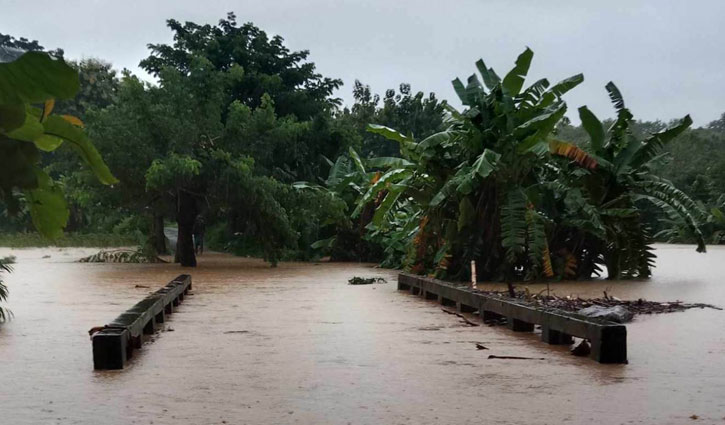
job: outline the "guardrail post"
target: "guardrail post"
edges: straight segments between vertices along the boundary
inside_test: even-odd
[[[601,363],[627,363],[627,346],[626,342],[627,334],[625,326],[621,325],[619,326],[609,326],[600,328],[596,335],[590,338],[591,348],[591,352],[590,357],[595,360]]]
[[[565,333],[557,331],[552,329],[547,325],[542,326],[541,340],[551,345],[571,345],[573,342],[573,337]]]
[[[534,332],[534,324],[525,322],[521,320],[516,319],[512,317],[507,317],[507,324],[508,328],[516,332]]]
[[[122,369],[127,359],[129,336],[129,332],[125,329],[105,329],[94,334],[92,339],[94,366],[95,369]]]

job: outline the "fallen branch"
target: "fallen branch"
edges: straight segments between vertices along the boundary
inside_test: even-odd
[[[545,358],[522,357],[516,356],[502,356],[490,355],[489,354],[488,359],[504,359],[525,360],[545,360]]]
[[[454,315],[458,317],[464,321],[466,323],[471,326],[478,326],[480,325],[471,321],[461,314],[458,313],[453,311],[450,311],[446,309],[440,309],[443,311],[449,314]]]
[[[604,291],[603,297],[597,298],[584,298],[568,296],[564,297],[560,297],[555,295],[544,295],[542,291],[536,294],[528,294],[524,291],[517,291],[514,299],[522,301],[530,305],[541,307],[554,308],[566,311],[576,312],[584,308],[594,305],[605,307],[623,306],[635,314],[656,314],[677,312],[695,308],[705,309],[724,310],[720,307],[715,305],[703,303],[685,303],[681,301],[665,302],[649,301],[641,298],[636,300],[622,300]],[[487,295],[505,298],[510,298],[507,291],[478,291]]]

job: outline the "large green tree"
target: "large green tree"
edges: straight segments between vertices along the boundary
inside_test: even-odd
[[[314,63],[307,61],[309,51],[290,51],[284,44],[284,39],[279,36],[270,37],[262,30],[251,23],[238,24],[234,13],[229,13],[226,19],[221,19],[217,25],[201,25],[191,22],[181,23],[170,18],[166,23],[174,33],[174,41],[172,45],[150,43],[151,55],[141,62],[141,67],[156,76],[160,75],[165,67],[170,67],[184,74],[191,71],[195,58],[204,57],[215,70],[226,71],[237,67],[241,72],[241,77],[227,90],[225,108],[234,101],[239,101],[253,109],[262,105],[262,95],[267,94],[273,101],[279,116],[293,115],[301,120],[307,120],[321,112],[339,104],[339,99],[330,98],[334,90],[341,86],[341,80],[324,77],[316,72]]]

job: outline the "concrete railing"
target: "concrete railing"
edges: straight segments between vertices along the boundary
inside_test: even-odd
[[[91,335],[94,365],[94,369],[122,369],[132,354],[133,349],[141,347],[144,334],[152,334],[155,330],[156,325],[165,322],[166,316],[172,313],[192,287],[191,275],[180,275],[168,284],[144,299],[120,315],[114,320]]]
[[[572,336],[587,339],[591,345],[591,358],[601,363],[627,363],[627,334],[625,325],[590,318],[556,309],[528,305],[517,300],[487,295],[464,286],[459,286],[439,280],[405,273],[400,273],[398,279],[398,290],[408,290],[413,294],[429,299],[435,299],[443,305],[454,306],[461,312],[479,312],[483,321],[506,319],[507,325],[511,330],[521,332],[532,332],[535,325],[541,325],[542,330],[541,337],[544,342],[560,345],[572,343]]]

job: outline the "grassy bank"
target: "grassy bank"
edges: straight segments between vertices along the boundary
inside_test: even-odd
[[[138,245],[138,241],[136,237],[132,236],[112,234],[80,233],[69,233],[56,240],[50,240],[43,237],[36,233],[0,233],[0,246],[15,248],[38,247],[54,246],[61,247],[107,247],[134,246]]]

